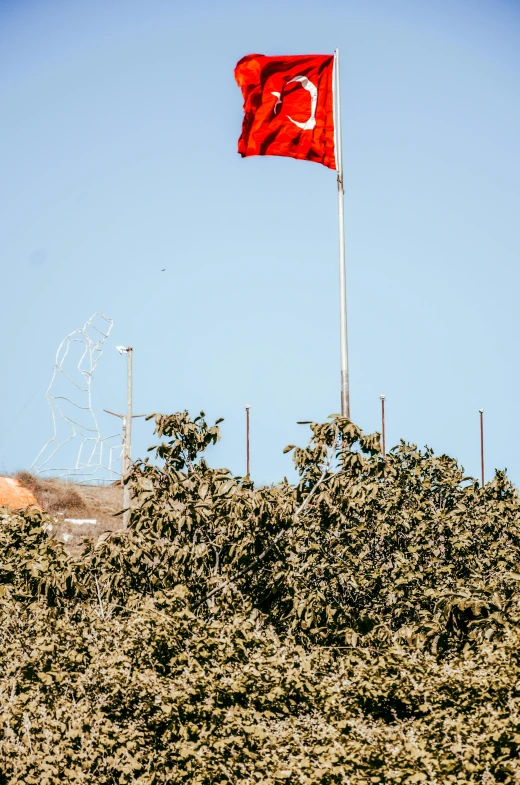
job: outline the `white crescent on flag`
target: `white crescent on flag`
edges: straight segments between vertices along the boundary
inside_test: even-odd
[[[318,97],[318,89],[306,76],[297,76],[287,82],[287,85],[294,82],[299,82],[303,88],[309,92],[311,97],[311,114],[307,121],[303,122],[296,121],[288,115],[287,116],[292,123],[303,130],[313,130],[316,125],[316,121],[315,116]],[[277,98],[274,108],[275,115],[278,111],[278,107],[282,105],[282,98],[280,92],[272,91],[272,95]]]

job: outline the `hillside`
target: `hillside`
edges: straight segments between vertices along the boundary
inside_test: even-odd
[[[16,478],[8,476],[0,476],[0,507],[7,507],[12,510],[17,510],[24,509],[28,507],[39,507],[39,504],[31,490],[23,486]]]
[[[14,476],[22,486],[32,492],[42,510],[52,518],[48,525],[49,531],[53,533],[57,540],[63,542],[70,553],[78,553],[81,549],[81,544],[85,538],[91,538],[96,542],[104,533],[121,529],[121,517],[113,517],[123,509],[123,491],[119,482],[108,486],[79,484],[58,479],[46,479],[27,472],[17,472]],[[66,520],[95,520],[96,524],[86,523],[71,523]]]
[[[72,558],[46,528],[51,519],[37,510],[0,514],[0,633],[5,644],[0,651],[0,783],[54,785],[59,783],[241,785],[326,785],[502,783],[520,782],[520,505],[517,490],[501,472],[483,489],[451,459],[402,442],[383,459],[378,434],[365,435],[348,420],[336,417],[323,424],[312,423],[310,444],[292,450],[300,481],[258,488],[248,479],[206,466],[203,453],[219,438],[219,427],[184,413],[156,418],[158,463],[137,462],[130,475],[136,503],[128,532],[117,531]]]

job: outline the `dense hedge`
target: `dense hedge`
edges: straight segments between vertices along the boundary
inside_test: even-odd
[[[140,783],[263,783],[348,783],[520,783],[520,507],[516,490],[501,472],[483,490],[450,459],[402,443],[383,460],[377,436],[365,436],[345,418],[311,426],[312,438],[307,449],[293,449],[300,483],[258,488],[249,480],[207,467],[202,454],[219,436],[218,428],[184,414],[156,418],[158,461],[135,464],[130,479],[137,502],[129,532],[115,532],[97,545],[87,544],[81,558],[71,558],[46,532],[47,517],[35,511],[16,515],[0,511],[0,767],[0,783]]]

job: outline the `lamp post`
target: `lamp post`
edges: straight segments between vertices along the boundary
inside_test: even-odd
[[[123,437],[122,456],[123,503],[123,528],[128,529],[130,518],[130,508],[131,500],[129,484],[123,481],[130,469],[131,463],[131,441],[132,419],[136,417],[141,417],[146,416],[141,414],[137,415],[132,414],[132,393],[133,371],[132,363],[133,349],[131,346],[128,347],[118,346],[116,348],[121,355],[126,353],[127,357],[127,403],[126,414],[122,414],[106,409],[103,410],[112,415],[122,419],[122,433]]]

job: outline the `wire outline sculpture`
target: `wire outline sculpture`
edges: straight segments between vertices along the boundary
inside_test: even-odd
[[[68,334],[63,340],[57,350],[52,379],[46,393],[46,399],[51,412],[53,424],[53,435],[38,453],[31,467],[36,474],[60,477],[85,477],[96,480],[95,475],[107,472],[112,479],[119,479],[122,472],[114,470],[114,464],[121,459],[122,451],[121,434],[116,434],[106,437],[101,436],[98,420],[92,405],[92,377],[102,355],[102,346],[109,336],[113,326],[113,320],[101,312],[96,312],[83,326]],[[73,469],[52,467],[52,458],[77,436],[81,439]],[[64,395],[53,392],[63,379],[79,392],[83,405]],[[75,344],[79,344],[80,356],[74,378],[66,363],[71,350],[79,348]],[[59,425],[64,422],[68,426],[66,438],[59,437]],[[71,413],[67,413],[67,408],[71,408]],[[117,437],[118,443],[113,443]]]

